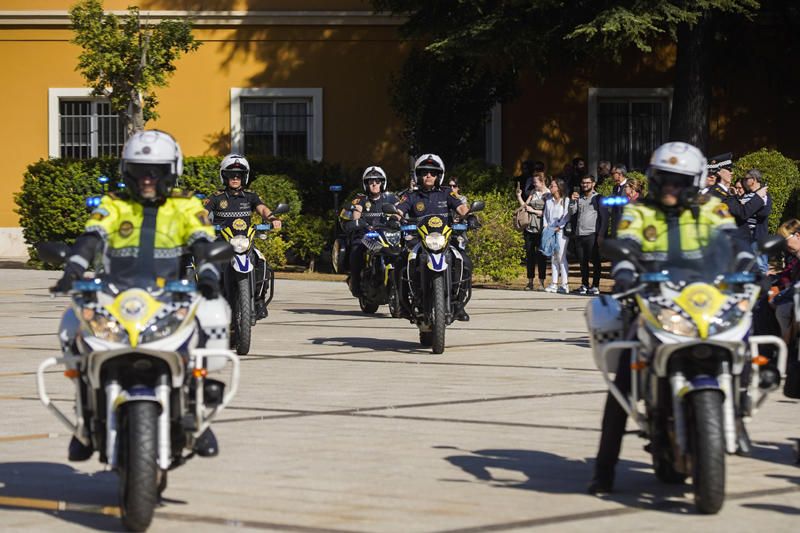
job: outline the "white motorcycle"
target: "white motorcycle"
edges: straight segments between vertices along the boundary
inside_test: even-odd
[[[659,272],[645,272],[639,276],[639,285],[626,292],[594,299],[586,307],[586,317],[595,362],[613,396],[639,427],[640,436],[648,440],[656,477],[665,483],[681,483],[689,476],[693,481],[696,507],[701,513],[714,514],[723,506],[725,493],[725,453],[732,454],[737,450],[736,415],[751,416],[770,390],[759,388],[759,383],[776,383],[774,379],[761,379],[777,371],[785,375],[787,351],[785,343],[776,336],[751,336],[752,310],[761,290],[754,275],[746,271],[735,271],[731,243],[725,243],[706,255],[701,270],[666,265]],[[616,372],[623,353],[629,353],[631,374],[630,394],[626,395],[615,385],[610,374]],[[630,248],[622,241],[605,241],[603,253],[614,261],[628,260],[636,263]],[[743,374],[748,366],[752,372],[747,397],[755,399],[755,408],[742,405]],[[759,346],[772,345],[777,348],[777,363],[759,355]],[[773,238],[762,245],[762,253],[776,250],[783,240]]]
[[[194,284],[186,280],[170,281],[160,287],[118,289],[110,278],[76,280],[70,292],[71,305],[64,318],[60,335],[64,355],[45,359],[37,369],[37,386],[40,400],[71,432],[83,445],[99,452],[99,460],[119,473],[121,518],[124,526],[132,531],[143,531],[150,525],[160,494],[166,487],[168,470],[179,466],[194,455],[193,449],[196,441],[236,394],[239,381],[239,359],[228,347],[229,308],[223,297],[207,301],[199,295]],[[48,369],[58,365],[66,366],[64,374],[75,386],[74,416],[70,416],[52,402],[44,379]],[[195,259],[201,262],[228,261],[232,252],[228,243],[216,242],[207,245]],[[39,255],[46,263],[63,263],[69,250],[64,243],[47,243],[38,246]],[[210,372],[222,370],[229,362],[231,367],[228,383],[208,377]]]

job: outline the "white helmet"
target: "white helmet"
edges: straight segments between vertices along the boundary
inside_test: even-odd
[[[441,186],[444,180],[445,172],[445,165],[441,158],[435,154],[424,154],[417,159],[414,166],[414,172],[417,183],[420,184],[420,180],[426,175],[428,171],[432,171],[435,176],[438,172],[438,180],[437,185]]]
[[[152,199],[141,197],[139,189],[138,180],[143,177],[148,176],[157,179],[156,189],[158,198],[166,198],[174,186],[178,176],[182,175],[183,165],[183,159],[181,149],[173,137],[163,131],[155,130],[137,131],[128,139],[123,147],[120,163],[120,173],[127,188],[133,198],[139,201]]]
[[[386,174],[382,168],[378,166],[371,166],[366,168],[362,175],[362,185],[365,192],[369,194],[369,189],[367,181],[370,179],[377,179],[381,180],[380,192],[385,192],[387,185],[387,178]]]
[[[248,161],[244,156],[234,153],[232,153],[224,157],[220,165],[219,177],[223,186],[227,186],[227,182],[230,177],[237,176],[241,177],[241,188],[248,186],[250,167]]]
[[[707,161],[701,151],[695,146],[682,142],[669,142],[660,146],[653,152],[647,172],[649,188],[657,198],[661,187],[667,180],[675,181],[686,188],[698,189],[703,186],[707,173]]]

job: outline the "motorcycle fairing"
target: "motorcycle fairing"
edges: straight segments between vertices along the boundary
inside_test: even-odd
[[[435,272],[441,272],[447,269],[448,265],[446,259],[446,254],[442,253],[435,253],[428,251],[428,258],[427,267],[431,270]]]
[[[231,264],[234,270],[241,273],[248,273],[253,270],[254,266],[250,260],[248,254],[236,254],[231,261]]]

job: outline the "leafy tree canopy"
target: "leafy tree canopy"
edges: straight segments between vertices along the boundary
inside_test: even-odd
[[[119,115],[126,127],[126,133],[143,128],[145,122],[158,117],[155,109],[159,101],[152,89],[166,86],[168,77],[176,70],[175,63],[181,54],[196,50],[201,44],[193,38],[191,23],[187,20],[164,20],[157,24],[142,18],[138,7],[130,7],[128,14],[122,17],[104,13],[101,0],[82,0],[70,9],[70,15],[75,33],[73,43],[82,47],[77,68],[93,89],[93,95],[108,97],[112,107]]]

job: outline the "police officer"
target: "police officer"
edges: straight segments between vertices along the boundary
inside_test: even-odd
[[[712,157],[708,165],[708,174],[715,176],[715,183],[708,188],[707,193],[725,202],[732,196],[731,186],[732,176],[732,153],[727,153]]]
[[[184,247],[191,249],[198,244],[214,241],[214,231],[200,201],[191,194],[173,188],[183,166],[182,152],[176,141],[166,133],[155,129],[134,133],[124,145],[120,165],[125,192],[105,194],[87,222],[84,233],[77,238],[61,278],[51,290],[62,293],[70,290],[74,281],[81,278],[97,253],[104,250],[107,256],[106,275],[120,289],[161,286],[165,281],[180,278]],[[218,298],[219,292],[219,272],[213,264],[207,263],[200,268],[198,275],[198,288],[206,299]],[[71,351],[79,322],[71,309],[62,318],[60,337],[65,351]],[[200,455],[209,456],[218,454],[217,441],[209,428],[198,439],[194,450]],[[88,459],[94,450],[73,437],[69,445],[69,459],[75,461]]]
[[[650,271],[660,263],[695,265],[702,261],[703,249],[718,232],[734,232],[736,227],[726,204],[713,197],[701,197],[704,203],[697,201],[697,192],[705,180],[707,170],[705,157],[696,147],[682,142],[669,142],[656,149],[651,158],[648,173],[650,192],[644,201],[626,205],[617,230],[617,238],[629,242],[634,248],[642,264]],[[609,393],[606,401],[602,424],[602,432],[593,479],[588,489],[591,494],[611,492],[627,416],[615,398]],[[634,287],[638,275],[632,262],[621,261],[612,268],[616,293]],[[626,395],[630,388],[630,367],[625,357],[621,357],[614,383]]]
[[[469,208],[466,202],[466,198],[458,195],[448,187],[442,187],[445,176],[445,164],[437,154],[424,154],[417,159],[414,166],[414,173],[418,189],[414,191],[408,191],[400,200],[397,207],[401,215],[406,215],[411,218],[417,218],[430,215],[438,215],[449,220],[451,210],[463,218],[469,214]],[[468,321],[469,317],[464,308],[464,302],[456,302],[455,316],[457,320]],[[464,278],[470,280],[471,276],[472,265],[468,256],[464,253]]]
[[[282,224],[280,220],[274,216],[256,193],[245,189],[249,182],[250,167],[246,157],[233,153],[224,157],[220,165],[219,176],[223,188],[215,193],[205,200],[205,206],[211,216],[212,221],[222,229],[231,228],[235,233],[246,234],[250,224],[253,212],[259,213],[262,219],[271,223],[274,229],[280,229]],[[256,319],[264,319],[267,315],[267,309],[265,301],[267,291],[266,282],[266,261],[257,249],[256,254],[255,276],[257,280],[262,280],[259,291],[255,298],[255,307]]]
[[[351,294],[359,299],[361,295],[361,273],[364,267],[365,254],[366,250],[361,239],[365,233],[373,227],[381,226],[386,224],[386,217],[382,211],[383,204],[388,203],[393,204],[397,201],[393,194],[386,192],[387,184],[387,175],[380,166],[370,166],[362,173],[362,184],[364,193],[358,193],[349,206],[341,210],[340,217],[344,229],[348,234],[349,247],[350,285]]]

